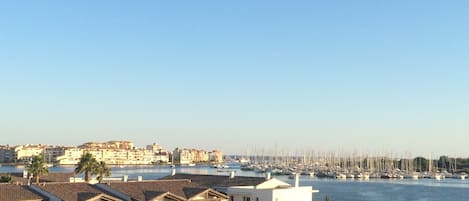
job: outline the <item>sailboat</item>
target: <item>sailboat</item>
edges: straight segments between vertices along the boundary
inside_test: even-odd
[[[459,177],[461,180],[465,180],[467,178],[467,174],[463,172],[463,173],[460,174]]]

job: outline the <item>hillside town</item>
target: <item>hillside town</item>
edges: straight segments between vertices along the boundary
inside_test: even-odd
[[[223,155],[221,151],[217,150],[210,151],[191,148],[176,148],[172,151],[169,151],[158,144],[154,143],[143,148],[136,147],[132,141],[109,141],[107,142],[88,142],[78,146],[74,147],[55,145],[34,144],[18,145],[14,146],[6,145],[0,145],[0,163],[21,164],[27,164],[33,156],[43,155],[47,164],[52,165],[74,165],[78,163],[83,153],[91,153],[99,161],[103,161],[111,165],[140,165],[163,164],[169,164],[186,165],[196,163],[221,163],[223,160]]]

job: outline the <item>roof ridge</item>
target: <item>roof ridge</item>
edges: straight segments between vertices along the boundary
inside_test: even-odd
[[[112,184],[121,183],[142,183],[159,182],[181,182],[185,181],[190,182],[192,181],[189,179],[158,179],[156,180],[148,180],[136,181],[134,180],[125,182],[123,181],[115,181],[111,182]]]

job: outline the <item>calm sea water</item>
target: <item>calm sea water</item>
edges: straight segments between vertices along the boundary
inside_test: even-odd
[[[311,185],[315,189],[320,189],[319,193],[314,194],[314,201],[323,201],[326,195],[333,201],[469,201],[469,180],[446,179],[440,181],[428,179],[412,180],[372,180],[366,181],[352,180],[319,179],[306,176],[300,177],[300,185]],[[121,177],[128,174],[130,178],[136,178],[141,175],[144,179],[156,179],[170,174],[170,168],[167,166],[122,166],[118,167],[112,167],[112,177]],[[238,167],[234,166],[230,169],[215,169],[208,166],[196,166],[194,167],[177,167],[177,172],[184,173],[201,174],[228,175],[230,171],[236,171],[236,175],[245,176],[264,176],[261,174],[257,174],[253,172],[248,172],[240,171]],[[21,172],[24,167],[18,166],[1,166],[0,172]],[[72,166],[65,166],[61,167],[51,167],[50,172],[71,172],[75,168]],[[290,183],[294,181],[285,176],[278,176],[277,178]]]

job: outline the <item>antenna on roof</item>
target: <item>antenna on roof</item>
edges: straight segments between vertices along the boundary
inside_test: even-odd
[[[268,172],[266,174],[266,180],[270,180],[271,178],[271,174],[272,173]]]
[[[31,181],[33,177],[33,175],[31,174],[28,179],[28,181],[27,185],[30,186],[31,185]]]
[[[299,173],[295,173],[294,177],[295,175],[295,188],[298,188],[299,186],[299,175],[300,177]]]

